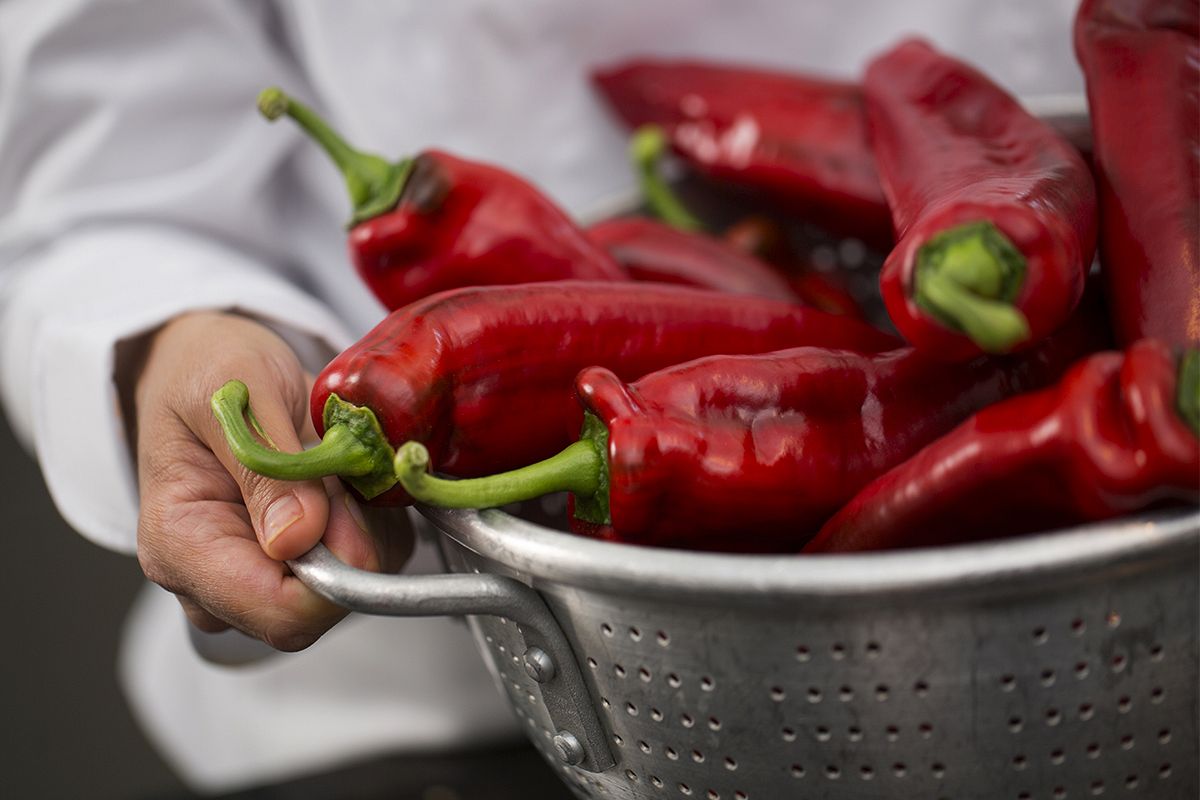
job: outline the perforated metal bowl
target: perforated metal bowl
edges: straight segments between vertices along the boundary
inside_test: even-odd
[[[1194,798],[1200,790],[1197,761],[1200,514],[1149,517],[1012,540],[931,550],[844,556],[739,556],[657,550],[582,539],[498,512],[422,510],[456,576],[375,576],[350,570],[318,550],[295,564],[305,582],[352,609],[391,614],[469,613],[482,653],[534,742],[580,798],[775,800],[779,798],[1079,798],[1099,795]]]

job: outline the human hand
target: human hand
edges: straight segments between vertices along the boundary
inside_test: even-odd
[[[371,571],[398,569],[411,549],[411,536],[392,529],[374,537],[362,509],[335,479],[294,482],[270,480],[245,469],[233,456],[209,407],[212,393],[229,379],[238,378],[250,387],[254,414],[275,446],[290,453],[301,449],[301,438],[316,439],[308,415],[309,380],[289,347],[269,329],[244,317],[215,313],[193,313],[175,319],[155,335],[135,389],[138,472],[141,502],[138,530],[138,558],[147,577],[176,595],[191,622],[205,632],[216,632],[232,626],[283,651],[307,648],[347,613],[302,585],[282,561],[299,556],[322,540],[344,563]]]

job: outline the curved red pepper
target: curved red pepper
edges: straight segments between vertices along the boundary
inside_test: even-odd
[[[1098,353],[1073,367],[1056,386],[988,407],[869,485],[824,526],[805,552],[842,552],[939,545],[1030,532],[1110,518],[1169,501],[1200,501],[1200,441],[1177,411],[1178,363],[1164,343],[1144,339],[1123,352]],[[1184,391],[1200,401],[1200,387],[1194,374]]]
[[[1100,248],[1111,313],[1119,342],[1126,344],[1143,337],[1156,337],[1180,347],[1200,342],[1200,6],[1193,0],[1084,0],[1075,20],[1075,50],[1086,77],[1100,196]]]
[[[757,355],[707,357],[647,374],[631,384],[607,368],[590,366],[576,378],[577,393],[588,415],[582,438],[552,458],[519,470],[472,480],[446,481],[426,474],[431,458],[414,442],[402,446],[396,458],[396,474],[403,485],[424,503],[462,507],[501,504],[566,489],[575,493],[575,513],[594,523],[611,523],[610,538],[640,544],[738,551],[786,551],[796,549],[863,486],[981,408],[1002,398],[1055,381],[1074,360],[1103,343],[1089,310],[1035,348],[1016,355],[946,365],[910,348],[868,355],[820,347],[804,347]]]
[[[497,167],[432,150],[396,163],[352,149],[309,108],[277,89],[268,89],[259,97],[259,108],[270,120],[288,114],[323,147],[344,174],[355,208],[348,239],[349,253],[359,275],[385,307],[395,310],[436,292],[468,286],[495,285],[560,280],[629,280],[626,272],[602,249],[595,246],[560,208],[524,179]]]
[[[890,240],[890,217],[868,143],[861,91],[852,84],[759,69],[685,61],[638,60],[595,72],[592,79],[600,91],[630,128],[652,123],[664,127],[675,151],[697,171],[712,178],[762,191],[792,211],[838,232],[878,241]]]
[[[1032,344],[1063,324],[1079,300],[1093,255],[1096,231],[1096,201],[1091,177],[1079,154],[1047,125],[1025,112],[1014,99],[973,68],[941,54],[921,41],[909,40],[874,61],[867,70],[865,88],[873,148],[899,237],[881,272],[880,288],[890,316],[902,335],[916,347],[947,360],[964,360],[986,351],[1003,352]]]

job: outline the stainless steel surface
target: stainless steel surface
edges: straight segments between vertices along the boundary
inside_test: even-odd
[[[472,624],[485,656],[533,740],[579,797],[653,798],[690,796],[731,800],[758,798],[1057,798],[1098,796],[1195,797],[1200,785],[1197,773],[1200,600],[1200,513],[1162,515],[1007,541],[922,551],[822,557],[738,556],[656,550],[582,539],[496,512],[422,510],[441,537],[450,568],[512,576],[538,589],[569,640],[613,744],[616,766],[598,775],[564,765],[553,723],[536,699],[536,684],[512,654],[525,652],[510,625],[482,617]]]
[[[365,613],[392,616],[496,615],[511,633],[514,661],[519,660],[516,653],[539,651],[555,669],[528,692],[532,703],[536,699],[558,730],[572,733],[580,749],[576,764],[583,770],[600,771],[613,764],[606,732],[597,716],[568,642],[538,593],[516,580],[492,574],[398,576],[377,574],[355,569],[338,560],[325,546],[320,544],[300,558],[288,562],[291,569],[308,587],[345,608]]]

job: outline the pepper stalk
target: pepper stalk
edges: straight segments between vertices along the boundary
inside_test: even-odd
[[[643,196],[650,211],[657,217],[672,227],[686,231],[704,230],[704,224],[690,212],[659,173],[660,163],[669,143],[666,133],[659,125],[647,124],[635,130],[630,140],[629,155],[638,177]]]

